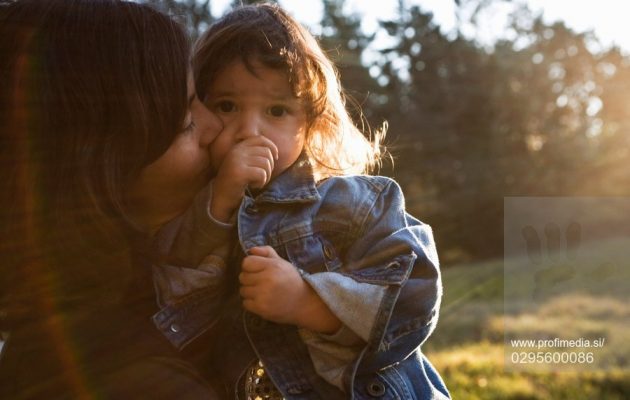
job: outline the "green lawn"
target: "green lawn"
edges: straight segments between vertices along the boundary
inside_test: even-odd
[[[533,301],[525,296],[507,296],[504,300],[504,264],[502,259],[490,262],[457,266],[443,270],[444,295],[439,326],[424,347],[424,351],[442,375],[455,399],[499,399],[503,400],[548,399],[584,400],[589,399],[630,399],[630,306],[627,300],[628,274],[610,280],[602,289],[585,291],[570,287],[563,287],[551,296]],[[581,370],[533,364],[524,370],[517,370],[509,361],[506,368],[504,339],[505,335],[515,338],[592,338],[605,337],[606,343],[602,349],[594,349],[595,362]],[[531,271],[514,278],[525,286],[531,284]],[[606,243],[590,250],[596,253],[612,244]],[[559,352],[565,349],[552,349]]]

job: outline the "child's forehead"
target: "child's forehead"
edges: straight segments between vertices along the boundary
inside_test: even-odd
[[[294,89],[291,83],[289,74],[285,69],[269,67],[258,61],[248,62],[236,59],[229,63],[218,71],[213,82],[210,86],[210,90],[213,95],[230,94],[234,95],[239,94],[248,94],[255,93],[278,99],[295,98]]]

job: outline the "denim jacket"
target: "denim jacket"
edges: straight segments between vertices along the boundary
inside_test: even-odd
[[[399,186],[390,178],[369,176],[332,177],[316,184],[309,163],[300,159],[256,196],[244,196],[236,220],[241,255],[254,246],[271,245],[281,257],[300,269],[303,277],[343,323],[342,329],[334,335],[322,335],[292,326],[273,323],[241,309],[237,295],[225,301],[225,279],[218,268],[207,275],[205,281],[182,296],[168,302],[154,318],[156,325],[177,347],[182,347],[211,327],[220,330],[215,360],[224,370],[225,379],[235,386],[253,360],[260,359],[274,383],[287,399],[449,399],[444,383],[419,348],[434,329],[438,316],[441,288],[438,259],[430,228],[405,212],[403,196]],[[201,200],[204,210],[186,214],[177,223],[176,238],[163,239],[171,251],[205,230],[203,245],[183,247],[174,253],[187,254],[178,258],[197,264],[207,251],[215,251],[230,235],[230,226],[197,215],[207,212],[207,202]]]

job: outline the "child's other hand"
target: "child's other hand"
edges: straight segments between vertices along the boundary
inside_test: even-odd
[[[304,281],[295,267],[290,263],[279,256],[272,247],[268,246],[250,248],[249,255],[244,258],[242,265],[242,271],[238,277],[241,284],[240,293],[243,299],[243,305],[245,309],[258,315],[265,319],[280,323],[294,324],[293,316],[299,312],[299,301],[304,295],[308,288],[308,284]]]
[[[211,214],[216,218],[223,221],[227,221],[238,206],[244,195],[246,187],[257,189],[264,187],[271,179],[275,163],[278,158],[278,148],[271,140],[263,136],[252,136],[236,144],[225,156],[214,180],[213,187],[213,197],[211,205]]]
[[[263,318],[277,323],[297,325],[315,331],[327,333],[332,333],[339,329],[341,323],[325,304],[309,284],[304,281],[295,267],[290,263],[279,256],[271,246],[252,247],[242,263],[242,271],[238,277],[241,284],[240,294],[243,299],[243,308]]]

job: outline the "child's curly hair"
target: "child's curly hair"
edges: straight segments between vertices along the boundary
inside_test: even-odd
[[[218,74],[236,60],[242,61],[253,74],[253,63],[259,62],[267,67],[285,70],[295,96],[302,100],[307,117],[308,126],[306,131],[305,146],[306,153],[313,165],[315,174],[318,179],[339,175],[367,173],[379,166],[382,154],[381,142],[385,134],[385,127],[366,138],[353,122],[345,106],[346,98],[340,84],[336,69],[330,59],[326,56],[313,36],[295,20],[279,7],[271,4],[259,4],[252,6],[240,7],[230,12],[213,24],[197,42],[193,57],[193,68],[197,91],[201,96],[206,93]]]

